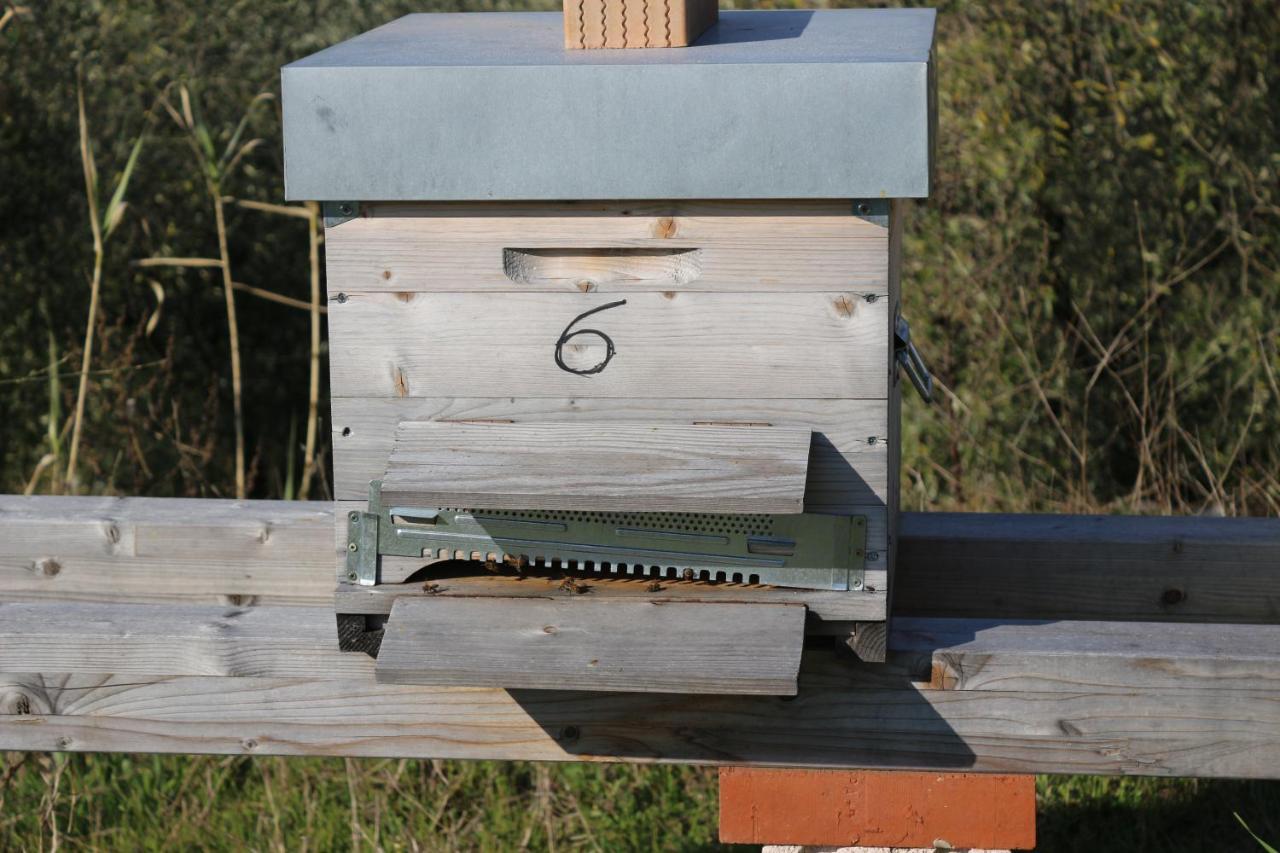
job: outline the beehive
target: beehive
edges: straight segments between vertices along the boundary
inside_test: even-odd
[[[699,425],[736,429],[801,428],[812,431],[804,510],[865,518],[865,575],[855,590],[867,619],[886,618],[897,507],[900,381],[895,363],[901,245],[899,200],[928,194],[932,142],[931,10],[853,10],[808,12],[727,12],[700,43],[681,51],[566,51],[557,13],[413,14],[283,69],[287,196],[324,202],[335,492],[344,509],[358,510],[385,471],[401,422],[572,423],[609,431],[610,424]],[[348,529],[339,513],[339,565],[346,556]]]

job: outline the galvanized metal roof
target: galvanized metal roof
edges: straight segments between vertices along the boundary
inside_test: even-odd
[[[803,11],[722,12],[717,25],[689,48],[630,50],[564,50],[560,13],[458,13],[410,15],[282,68],[287,198],[323,200],[475,200],[920,197],[928,194],[932,143],[932,44],[935,14],[927,8]]]

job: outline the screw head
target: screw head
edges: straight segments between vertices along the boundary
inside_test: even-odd
[[[359,514],[356,510],[349,513],[349,519],[353,521],[357,520]]]
[[[866,294],[864,298],[867,303],[875,303],[878,298],[877,294],[872,293],[870,294]]]
[[[351,552],[356,552],[358,549],[358,544],[353,542],[348,544],[348,550]]]
[[[340,304],[344,304],[349,300],[346,294],[341,292],[336,295],[335,300]]]
[[[349,571],[346,576],[349,581],[354,581],[358,579],[358,574],[354,571]]]
[[[347,203],[341,203],[338,207],[339,212],[344,216],[348,216],[352,214],[353,208],[351,204]]]
[[[864,202],[865,203],[859,203],[857,207],[858,212],[864,215],[870,213],[870,205]]]
[[[863,587],[863,581],[859,579],[855,579],[851,584],[851,589],[855,591],[860,591]]]
[[[878,441],[878,437],[873,435],[868,437],[867,441],[869,445],[875,445]]]

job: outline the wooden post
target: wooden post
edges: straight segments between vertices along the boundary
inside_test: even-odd
[[[857,771],[721,768],[720,773],[720,841],[727,843],[874,848],[925,848],[1005,850],[1028,849],[1035,847],[1035,795],[1034,776],[892,771]]]

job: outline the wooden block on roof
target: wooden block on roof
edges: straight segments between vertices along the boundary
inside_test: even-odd
[[[457,507],[520,509],[793,514],[803,512],[812,431],[796,427],[690,425],[643,423],[509,423],[401,422],[382,483],[382,501],[386,506]]]
[[[718,20],[718,0],[564,0],[565,47],[569,49],[684,47],[691,44]]]
[[[377,659],[376,676],[379,683],[503,688],[713,694],[795,695],[803,645],[805,608],[797,605],[648,602],[593,599],[567,592],[557,599],[400,599],[394,604]]]

